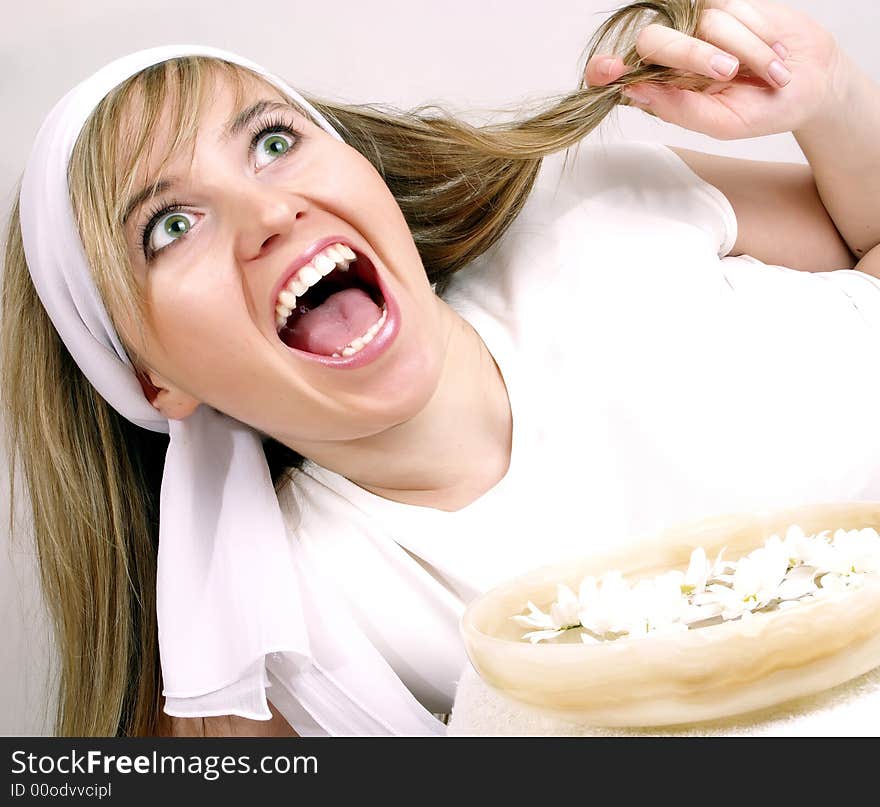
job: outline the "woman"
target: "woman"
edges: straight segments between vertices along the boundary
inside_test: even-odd
[[[840,379],[870,408],[880,395],[861,367],[877,337],[880,291],[868,276],[878,236],[866,174],[876,162],[866,110],[877,108],[877,91],[814,22],[782,6],[662,3],[656,27],[639,7],[617,11],[595,36],[586,77],[592,86],[533,118],[497,130],[474,130],[451,121],[308,102],[253,64],[201,52],[135,55],[90,82],[46,127],[72,143],[32,158],[11,223],[4,275],[4,390],[12,440],[31,492],[44,587],[57,624],[62,668],[58,734],[171,733],[442,734],[430,712],[448,712],[463,657],[455,621],[467,599],[516,571],[698,513],[810,499],[875,496],[877,428],[856,416],[810,436],[819,469],[803,461],[798,425],[811,422],[816,403],[796,413],[773,383],[819,373],[825,387]],[[619,102],[624,84],[646,93],[653,114],[723,139],[794,130],[813,170],[734,161],[640,144],[578,154],[569,169],[559,160]],[[52,247],[41,206],[66,214],[61,178],[84,254],[79,262],[73,236]],[[628,20],[640,31],[636,44],[604,72],[602,52],[620,52]],[[710,73],[713,55],[736,55],[739,73]],[[264,480],[249,439],[255,433],[270,471]],[[816,338],[815,320],[834,324],[834,337]],[[136,373],[149,410],[130,398]],[[710,415],[739,416],[723,430]],[[780,56],[793,74],[777,83]],[[840,154],[838,129],[854,147]],[[279,498],[265,500],[269,476]]]

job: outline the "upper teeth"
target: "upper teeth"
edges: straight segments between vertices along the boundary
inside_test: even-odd
[[[354,252],[346,245],[339,243],[328,246],[316,255],[292,277],[280,292],[276,304],[276,326],[280,331],[296,306],[297,298],[303,296],[307,289],[315,285],[325,276],[338,267],[342,271],[347,271],[349,265],[356,257]]]

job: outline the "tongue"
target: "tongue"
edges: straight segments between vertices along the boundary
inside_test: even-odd
[[[381,317],[381,310],[364,290],[353,287],[334,293],[319,306],[299,316],[287,334],[285,341],[288,346],[320,355],[331,355],[335,352],[340,352],[349,342],[362,335]]]

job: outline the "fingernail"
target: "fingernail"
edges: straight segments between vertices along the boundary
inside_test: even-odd
[[[599,66],[599,71],[601,75],[609,79],[616,61],[614,58],[608,58],[600,61]]]
[[[777,42],[772,45],[772,49],[776,52],[779,57],[784,60],[787,57],[788,53],[787,49],[783,46],[781,42]]]
[[[720,77],[725,78],[729,77],[734,71],[738,65],[738,61],[731,56],[716,54],[710,58],[710,66]]]
[[[639,104],[646,105],[650,105],[651,101],[650,97],[640,88],[635,88],[629,87],[623,90],[622,89],[622,94]]]
[[[791,72],[779,60],[775,60],[768,66],[768,73],[773,80],[781,87],[786,85],[791,80]]]

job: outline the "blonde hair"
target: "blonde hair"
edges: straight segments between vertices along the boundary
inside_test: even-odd
[[[55,731],[60,736],[154,735],[159,727],[161,686],[155,612],[158,493],[168,438],[131,425],[100,397],[70,357],[39,300],[30,277],[23,248],[16,201],[9,220],[2,291],[2,394],[11,464],[9,493],[14,498],[17,463],[29,490],[42,589],[52,617],[60,663],[59,692]],[[634,35],[647,23],[657,22],[694,36],[703,1],[661,0],[632,4],[616,10],[591,38],[587,58],[598,52],[619,54],[633,69],[608,87],[580,88],[530,116],[511,123],[476,128],[428,107],[405,113],[373,106],[334,104],[307,97],[350,145],[369,159],[393,193],[407,221],[431,282],[441,296],[450,277],[499,240],[525,203],[544,156],[576,144],[592,131],[622,99],[619,92],[624,85],[645,79],[699,87],[700,79],[679,77],[671,68],[639,64]],[[139,167],[148,159],[161,112],[171,108],[173,134],[157,174],[172,155],[194,144],[201,105],[218,70],[242,87],[243,67],[194,55],[151,66],[118,85],[96,107],[77,140],[68,169],[71,200],[95,282],[112,318],[124,312],[129,322],[142,322],[149,312],[130,268],[120,224]],[[303,457],[270,439],[264,449],[277,491]],[[135,348],[128,346],[132,362],[139,367]]]

